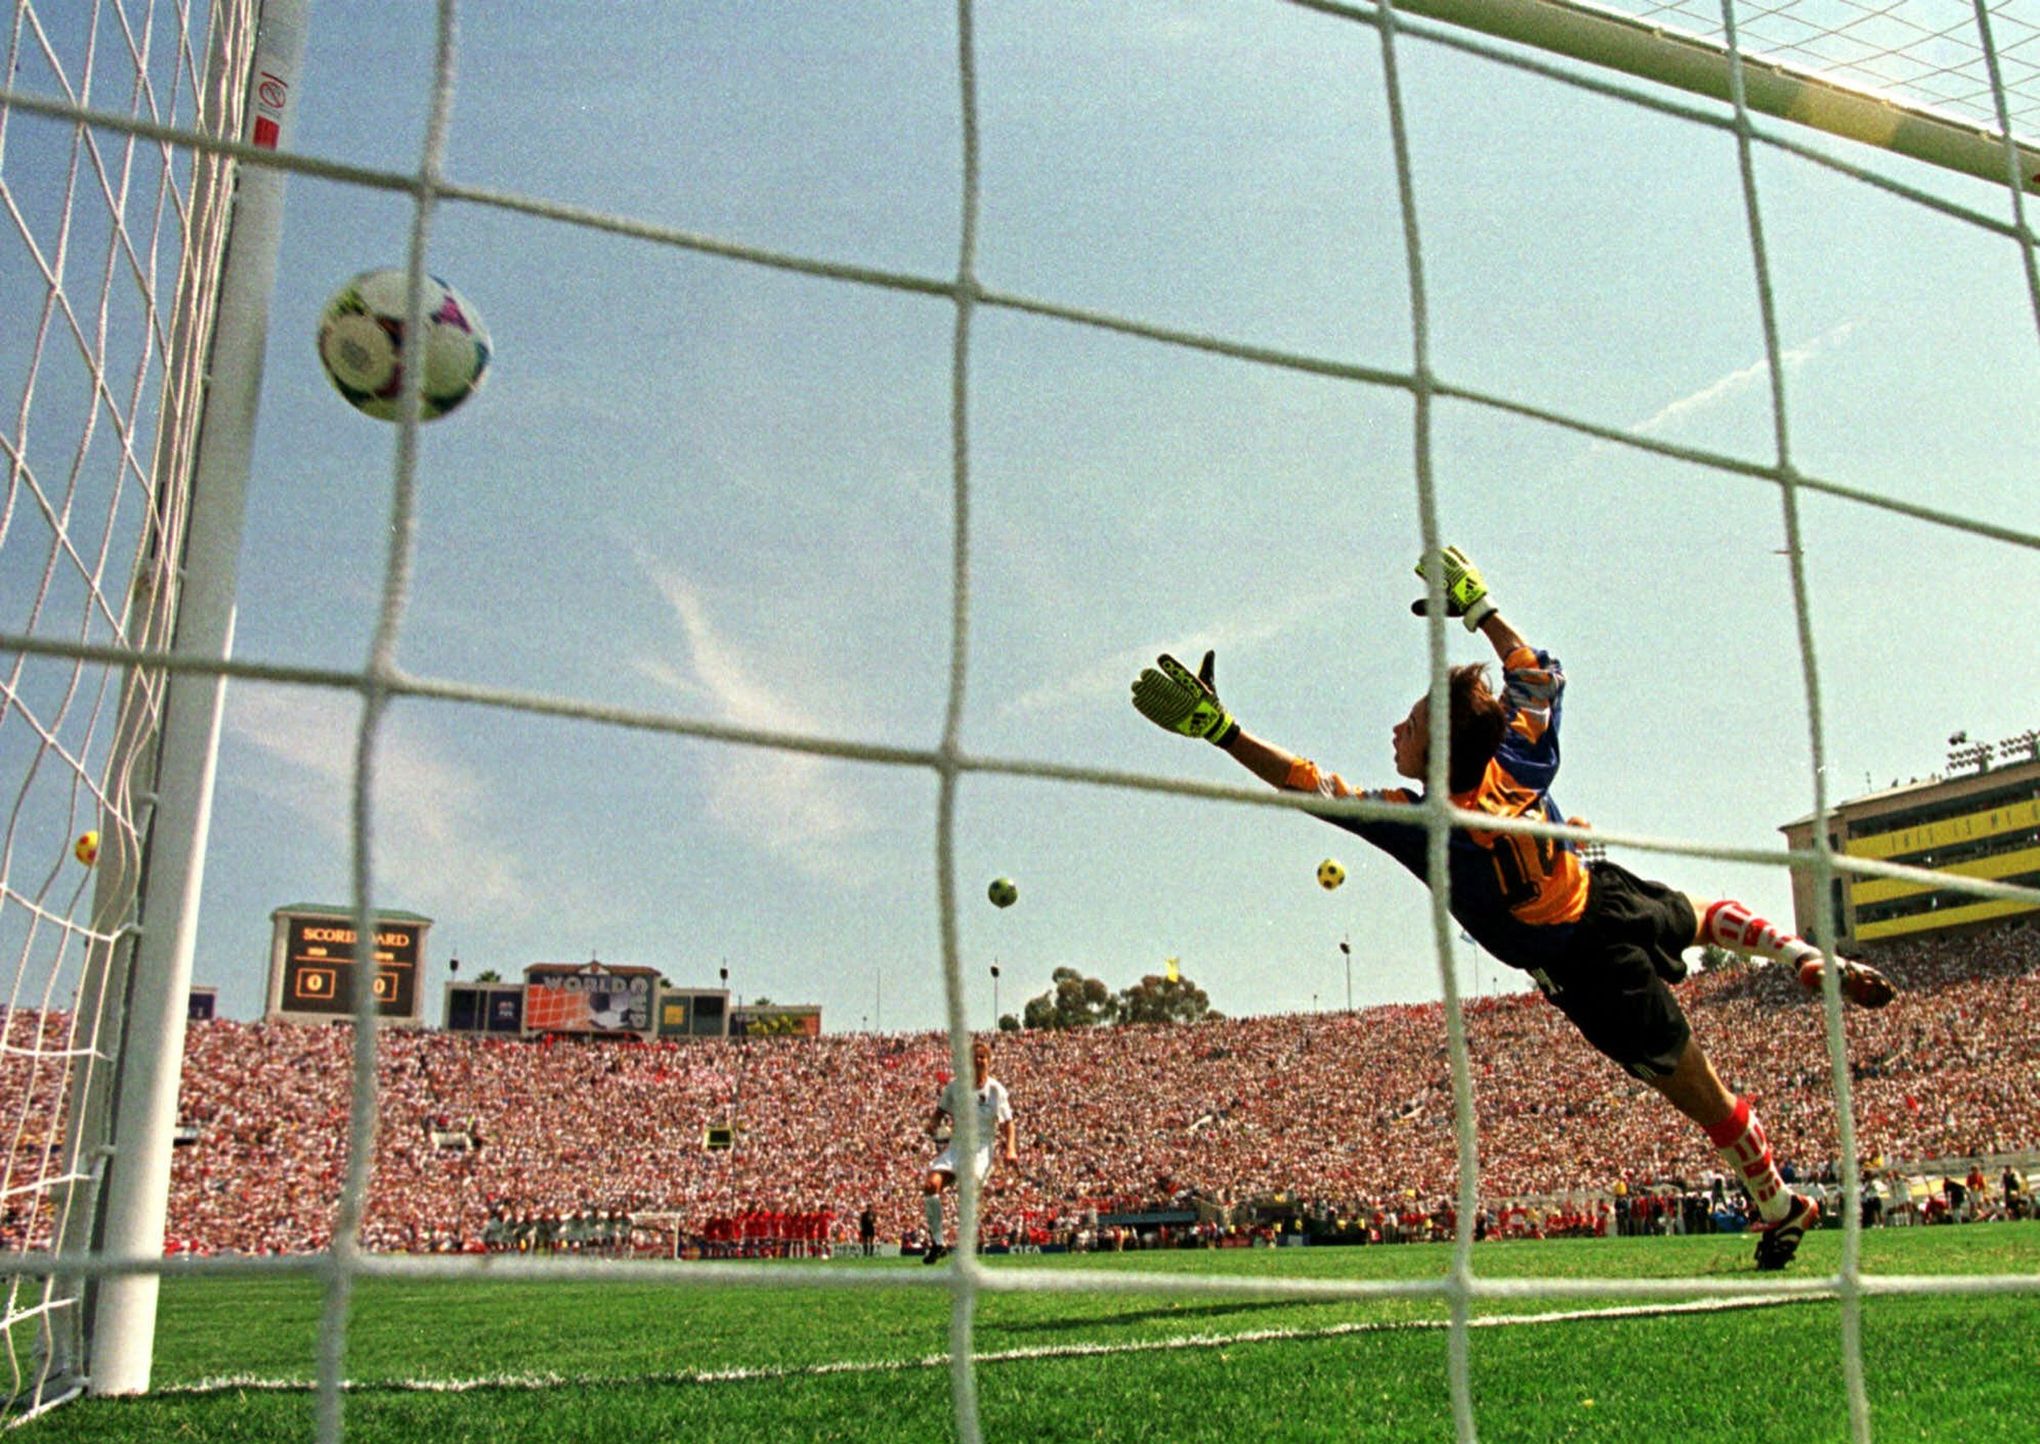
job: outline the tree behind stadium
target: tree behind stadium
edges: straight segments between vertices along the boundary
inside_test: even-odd
[[[1120,1002],[1102,980],[1085,977],[1074,968],[1058,967],[1051,975],[1052,989],[1027,1001],[1022,1020],[1027,1029],[1070,1029],[1107,1026],[1119,1020]]]
[[[1212,1012],[1206,993],[1189,979],[1180,977],[1172,980],[1160,975],[1146,975],[1134,986],[1123,990],[1118,997],[1118,1021],[1125,1023],[1190,1023],[1220,1016]]]

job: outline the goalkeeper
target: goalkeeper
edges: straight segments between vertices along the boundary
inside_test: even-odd
[[[1771,925],[1738,902],[1691,897],[1605,861],[1585,862],[1571,840],[1455,826],[1448,843],[1449,910],[1475,941],[1505,963],[1525,971],[1593,1046],[1655,1090],[1704,1130],[1730,1170],[1742,1181],[1762,1214],[1755,1260],[1760,1270],[1784,1268],[1819,1211],[1814,1201],[1785,1188],[1758,1116],[1719,1081],[1668,985],[1686,977],[1685,949],[1709,943],[1790,966],[1805,987],[1818,990],[1828,960],[1810,944]],[[1500,615],[1479,571],[1457,548],[1441,552],[1447,612],[1487,638],[1502,661],[1503,689],[1493,692],[1484,663],[1455,667],[1449,672],[1448,785],[1454,807],[1477,814],[1561,823],[1566,819],[1549,793],[1559,767],[1558,735],[1565,678],[1555,657],[1529,646]],[[1337,775],[1245,731],[1220,702],[1214,683],[1214,658],[1208,651],[1197,674],[1165,655],[1133,683],[1132,702],[1144,717],[1176,733],[1209,741],[1273,787],[1336,799],[1360,796],[1415,805],[1422,795],[1404,787],[1360,794]],[[1421,823],[1328,816],[1427,879],[1428,832]],[[1421,782],[1428,776],[1429,698],[1421,697],[1393,731],[1393,763],[1399,776]],[[1837,960],[1843,995],[1860,1006],[1881,1007],[1894,995],[1887,978],[1864,964]]]

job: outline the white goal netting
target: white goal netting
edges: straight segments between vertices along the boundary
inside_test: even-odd
[[[0,679],[0,745],[7,826],[0,849],[0,952],[8,961],[0,1038],[9,1141],[0,1185],[0,1237],[14,1259],[86,1247],[97,1189],[102,1117],[121,1045],[117,960],[131,940],[153,789],[153,744],[162,711],[164,674],[108,656],[170,649],[208,337],[212,334],[230,194],[227,161],[157,137],[179,133],[238,135],[253,42],[254,2],[209,5],[23,4],[8,7],[6,99],[0,99],[0,371],[7,387],[0,424],[0,629],[38,649],[8,649]],[[55,1341],[75,1325],[80,1299],[48,1275],[10,1272],[6,1289],[7,1391],[17,1404],[37,1399],[64,1351]],[[50,111],[92,112],[133,126],[86,124]]]
[[[1792,0],[1748,9],[1734,16],[1741,51],[1753,60],[1786,64],[1877,94],[1929,107],[1986,129],[2000,129],[2001,101],[2014,137],[2031,138],[2040,101],[2040,19],[2019,5],[2002,2],[1985,6],[1929,0],[1868,4],[1853,0]],[[1726,33],[1722,7],[1695,0],[1623,0],[1612,8],[1721,44]],[[1990,50],[1984,48],[1979,21],[1988,26]]]
[[[415,89],[402,110],[420,142],[399,156],[388,132],[335,125],[355,149],[245,156],[321,196],[345,187],[362,230],[408,244],[408,265],[435,266],[442,231],[510,253],[531,233],[571,233],[575,244],[609,255],[616,247],[638,259],[641,275],[719,269],[798,287],[805,306],[848,306],[860,325],[887,307],[917,308],[914,336],[939,348],[942,475],[917,476],[911,490],[918,536],[938,535],[947,550],[913,576],[872,567],[864,586],[903,608],[933,598],[940,637],[916,633],[937,726],[899,727],[755,705],[759,689],[683,687],[678,705],[617,688],[612,674],[583,669],[573,641],[526,647],[521,617],[436,606],[415,622],[411,602],[423,572],[474,564],[514,572],[544,527],[528,518],[547,504],[524,497],[524,532],[513,542],[464,516],[422,482],[424,443],[413,425],[397,431],[385,511],[293,497],[293,536],[318,535],[317,559],[295,559],[293,581],[317,573],[327,603],[358,620],[351,652],[315,655],[245,645],[233,664],[183,658],[170,669],[199,680],[228,674],[263,697],[342,697],[354,710],[307,767],[342,760],[323,774],[326,811],[341,823],[327,838],[364,916],[388,899],[391,858],[445,866],[470,838],[433,832],[423,813],[403,810],[418,773],[383,777],[404,720],[432,707],[484,716],[483,728],[568,721],[618,768],[661,766],[667,745],[912,774],[932,794],[933,881],[946,1022],[955,1072],[969,1069],[963,902],[972,893],[959,825],[973,784],[1097,790],[1300,824],[1293,798],[1191,779],[1187,767],[1099,765],[1080,741],[1033,749],[1005,743],[1044,721],[1064,698],[992,658],[972,627],[987,590],[1027,590],[1053,602],[1061,577],[1032,569],[1020,528],[1040,508],[1056,525],[1103,528],[1079,508],[1064,511],[1093,461],[1072,461],[1061,496],[1037,499],[995,461],[986,466],[984,437],[1030,418],[1007,394],[988,405],[986,375],[1023,392],[1010,357],[984,343],[1050,328],[1111,345],[1089,382],[1117,404],[1153,355],[1245,368],[1327,389],[1269,404],[1284,422],[1264,435],[1343,425],[1327,395],[1382,402],[1376,422],[1338,435],[1367,447],[1350,469],[1379,476],[1394,456],[1395,483],[1336,517],[1344,535],[1365,527],[1390,540],[1367,540],[1364,568],[1408,576],[1405,537],[1428,551],[1455,539],[1463,516],[1489,503],[1450,474],[1470,428],[1503,423],[1661,468],[1627,475],[1607,495],[1690,471],[1762,492],[1767,510],[1734,513],[1777,551],[1790,617],[1773,618],[1791,705],[1804,713],[1809,767],[1793,793],[1817,818],[1836,798],[1832,741],[1822,717],[1832,678],[1816,661],[1818,586],[1809,571],[1810,537],[1843,508],[1954,542],[1962,568],[1984,556],[2026,578],[2040,533],[2025,513],[2005,514],[2013,483],[2001,469],[1978,489],[1906,474],[1934,455],[1931,444],[1873,476],[1832,475],[1796,448],[1794,379],[1819,346],[1840,346],[1854,321],[1802,342],[1782,322],[1766,203],[1778,166],[1808,162],[1822,170],[1823,194],[1874,192],[1879,204],[1927,210],[1961,236],[1964,256],[1989,254],[1992,292],[2026,348],[2018,363],[2029,380],[2040,301],[2025,194],[2001,179],[2022,173],[2018,145],[2035,93],[2032,34],[2007,6],[1769,6],[1748,21],[1704,6],[1635,7],[1647,21],[1669,18],[1713,47],[1725,102],[1551,58],[1442,24],[1462,7],[1427,2],[1408,15],[1390,6],[1302,3],[1239,7],[1240,22],[1316,25],[1376,106],[1357,106],[1371,126],[1363,186],[1370,241],[1393,252],[1283,263],[1306,286],[1342,262],[1403,282],[1392,308],[1373,312],[1358,355],[1311,323],[1197,306],[1183,321],[1169,284],[1112,286],[1060,255],[1054,265],[1000,231],[1022,212],[1057,206],[1053,184],[1025,192],[1006,211],[996,178],[1037,138],[1001,133],[983,91],[1014,44],[982,45],[983,6],[931,13],[950,82],[955,148],[935,187],[942,204],[904,209],[927,224],[914,241],[864,253],[853,244],[859,216],[786,219],[736,186],[697,219],[685,189],[580,198],[580,175],[540,158],[529,173],[471,173],[461,159],[460,57],[452,0],[414,53],[383,59]],[[193,167],[216,163],[239,133],[246,74],[229,74],[219,98],[203,107],[213,27],[251,23],[245,7],[15,5],[7,87],[0,93],[0,202],[9,214],[0,251],[0,364],[12,388],[0,421],[9,492],[0,518],[0,785],[10,799],[5,857],[0,857],[0,953],[13,959],[4,1063],[16,1118],[3,1198],[9,1251],[9,1337],[16,1394],[35,1396],[39,1318],[68,1300],[50,1282],[49,1253],[73,1253],[80,1222],[62,1208],[93,1167],[90,1145],[62,1147],[94,1103],[79,1071],[116,1058],[106,997],[91,964],[130,924],[147,799],[136,795],[159,677],[124,660],[168,647],[193,377],[167,361],[178,331],[207,326],[202,262],[216,244],[209,216],[192,211]],[[1441,231],[1463,224],[1536,230],[1455,189],[1453,165],[1480,166],[1453,84],[1471,72],[1538,77],[1542,115],[1563,114],[1568,101],[1607,121],[1634,111],[1719,143],[1712,189],[1694,188],[1691,215],[1708,218],[1707,252],[1736,274],[1742,368],[1708,391],[1626,414],[1569,404],[1557,374],[1580,355],[1525,355],[1499,344],[1475,358],[1438,354],[1440,316],[1480,314],[1482,276],[1433,288],[1428,259]],[[942,1274],[900,1271],[899,1285],[951,1291],[950,1365],[958,1437],[980,1438],[972,1344],[976,1300],[991,1290],[1125,1291],[1444,1301],[1450,1309],[1452,1413],[1461,1439],[1477,1437],[1470,1376],[1473,1306],[1508,1298],[1723,1300],[1834,1289],[1841,1299],[1843,1362],[1853,1434],[1869,1438],[1860,1320],[1874,1292],[1909,1288],[1974,1293],[2040,1289],[2040,1277],[1869,1278],[1860,1267],[1860,1220],[1846,1208],[1841,1270],[1834,1277],[1525,1281],[1484,1278],[1475,1270],[1473,1219],[1480,1194],[1474,1086],[1459,1009],[1454,925],[1435,892],[1421,925],[1429,931],[1444,1001],[1457,1141],[1460,1234],[1450,1273],[1421,1283],[1254,1280],[985,1268],[968,1256]],[[699,311],[676,321],[654,294],[657,280],[624,297],[591,292],[586,276],[519,276],[507,262],[501,287],[557,286],[581,308],[549,319],[565,332],[592,310],[643,326],[604,355],[620,395],[612,409],[579,397],[552,413],[575,432],[544,457],[552,485],[599,491],[607,461],[588,449],[626,444],[708,470],[777,384],[797,389],[805,372],[749,373],[745,345],[770,328],[735,281],[701,285]],[[1897,93],[1906,105],[1950,112],[1986,158],[2002,156],[1996,185],[1827,142],[1757,114],[1736,46],[1848,86]],[[372,1253],[361,1246],[376,1126],[374,1016],[359,1016],[345,1174],[331,1250],[263,1266],[317,1276],[326,1290],[317,1371],[321,1438],[343,1433],[349,1300],[361,1277],[472,1277],[472,1264]],[[1594,840],[1708,867],[1793,868],[1809,874],[1822,907],[1840,875],[1935,881],[1981,899],[2040,903],[2040,891],[1843,856],[1710,842],[1699,825],[1672,835],[1602,827]],[[765,554],[806,525],[824,526],[868,500],[834,493],[825,519],[791,518],[778,531],[744,515],[745,488],[699,503],[677,485],[660,495],[675,524],[714,533],[723,550]],[[838,1286],[846,1280],[822,1265],[646,1263],[645,1273],[675,1286]],[[1825,996],[1844,1180],[1859,1175],[1840,998]],[[728,429],[677,439],[626,432],[614,412],[729,407]],[[473,413],[447,445],[459,463],[430,475],[452,489],[494,476],[490,432]],[[1151,26],[1127,45],[1204,39],[1222,46],[1232,17],[1181,14],[1177,6],[1146,7]],[[1239,481],[1204,480],[1199,505],[1269,506],[1264,522],[1291,512],[1279,463],[1257,487],[1273,498],[1241,498]],[[1318,577],[1295,551],[1242,549],[1226,573],[1246,596],[1257,574]],[[794,794],[811,775],[795,769],[782,790],[753,770],[710,808],[761,807]],[[678,352],[700,328],[727,327],[720,349],[688,357],[676,380],[648,333],[671,322]],[[539,376],[547,348],[491,314],[504,367]],[[696,588],[668,585],[697,661],[716,655]],[[611,553],[654,571],[656,539],[613,523],[604,534]],[[154,1258],[74,1256],[67,1270],[79,1278],[161,1267]],[[1425,805],[1433,876],[1441,879],[1453,813],[1441,799]],[[1231,224],[1223,201],[1169,196],[1156,206],[1214,226]],[[521,1263],[536,1278],[609,1278],[607,1268],[566,1258]],[[1138,148],[1113,154],[1122,167],[1089,197],[1141,192]],[[1739,423],[1720,434],[1682,429],[1708,401],[1740,405]],[[1542,336],[1568,338],[1576,318],[1513,294]],[[475,881],[494,904],[532,888],[507,862]],[[698,154],[743,153],[744,130],[701,123]],[[1709,506],[1667,497],[1665,525],[1705,530]],[[1123,462],[1122,439],[1105,425],[1068,443]],[[1433,687],[1443,686],[1449,637],[1434,625],[1424,642]],[[1017,698],[1004,713],[976,703],[973,683],[990,676]],[[757,600],[809,563],[730,582]],[[1328,488],[1294,499],[1292,521],[1338,504]],[[825,555],[849,568],[869,535],[832,540]],[[96,830],[102,851],[96,872],[82,867],[72,844]],[[615,137],[566,134],[555,149],[582,154]],[[1129,526],[1120,555],[1132,570],[1148,537]],[[1151,591],[1197,591],[1202,577],[1153,578]],[[1314,91],[1328,130],[1354,117]],[[957,1236],[969,1238],[978,1200],[965,1188]],[[1956,415],[1944,375],[1918,383]],[[542,796],[547,779],[520,775],[504,789]],[[489,312],[490,290],[464,273],[460,283]],[[2030,582],[2001,582],[1999,594],[2031,601]],[[1141,72],[1141,86],[1168,87],[1162,64]],[[252,726],[244,757],[277,735]],[[427,637],[418,654],[398,655],[415,628]],[[511,604],[534,611],[549,603],[517,592]],[[534,381],[529,411],[555,401]],[[822,38],[858,54],[858,35]],[[1126,403],[1128,430],[1140,425],[1138,397]],[[799,64],[782,78],[791,93],[804,83]],[[1657,573],[1692,582],[1669,557]]]

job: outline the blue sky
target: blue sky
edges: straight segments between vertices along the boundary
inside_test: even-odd
[[[933,747],[949,692],[952,308],[946,300],[813,279],[465,204],[436,213],[429,262],[487,318],[497,357],[485,391],[422,436],[416,576],[398,658],[413,673],[851,742]],[[1240,785],[1243,771],[1138,719],[1125,689],[1156,652],[1216,649],[1223,696],[1250,728],[1366,783],[1390,781],[1388,730],[1424,687],[1413,403],[1404,390],[1329,380],[989,307],[974,317],[968,389],[972,590],[963,746],[974,753]],[[381,900],[432,917],[429,1011],[455,952],[464,973],[592,957],[824,1008],[828,1027],[934,1027],[941,1019],[933,774],[407,699],[390,712],[377,790]],[[1284,4],[977,7],[982,199],[977,274],[991,289],[1398,372],[1413,363],[1410,289],[1376,33]],[[787,253],[941,278],[955,274],[961,185],[954,8],[916,3],[463,6],[448,176]],[[1594,423],[1763,463],[1777,455],[1748,227],[1731,137],[1404,37],[1398,45],[1435,373],[1451,382]],[[1813,800],[1803,681],[1777,488],[1456,401],[1439,402],[1430,434],[1442,532],[1481,561],[1507,616],[1570,671],[1560,803],[1604,828],[1720,846],[1767,847]],[[1423,889],[1356,840],[1296,814],[1086,785],[973,775],[962,784],[957,846],[970,1017],[1014,1010],[1065,964],[1125,987],[1172,956],[1230,1014],[1342,1005],[1348,937],[1356,1003],[1438,995]],[[1756,163],[1795,463],[1807,474],[2034,532],[2035,314],[2012,242],[1761,148]],[[2040,574],[2033,552],[1811,493],[1800,501],[1834,800],[1937,769],[1950,731],[1992,739],[2035,725],[2030,653]],[[352,272],[405,260],[408,203],[301,176],[291,182],[243,558],[239,656],[360,667],[381,597],[395,432],[350,412],[320,377],[311,337],[323,298]],[[259,1011],[272,908],[347,898],[351,699],[240,682],[230,688],[195,973],[240,1017]],[[295,146],[397,171],[418,165],[430,78],[431,6],[317,0]],[[1782,871],[1617,851],[1635,868],[1789,917]],[[1806,136],[1802,139],[1997,217],[2003,191]],[[981,901],[995,874],[1021,885],[1010,911]],[[1331,854],[1352,876],[1328,895],[1313,872]]]

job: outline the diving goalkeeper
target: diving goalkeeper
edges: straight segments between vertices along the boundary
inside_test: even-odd
[[[1455,826],[1448,843],[1449,910],[1477,943],[1503,962],[1526,972],[1594,1047],[1658,1092],[1701,1128],[1762,1213],[1755,1259],[1759,1269],[1783,1269],[1819,1213],[1815,1201],[1785,1188],[1760,1121],[1717,1077],[1668,985],[1684,980],[1686,948],[1709,943],[1790,966],[1805,987],[1817,990],[1829,960],[1811,944],[1772,925],[1735,901],[1694,898],[1607,861],[1585,862],[1571,840]],[[1505,818],[1565,822],[1549,792],[1559,767],[1558,733],[1565,679],[1556,657],[1530,647],[1500,615],[1479,571],[1457,548],[1441,553],[1447,611],[1492,643],[1502,663],[1503,690],[1494,693],[1484,663],[1455,667],[1449,675],[1449,800],[1460,810]],[[1144,717],[1173,732],[1210,741],[1265,782],[1284,790],[1416,804],[1422,795],[1404,787],[1361,794],[1336,775],[1245,731],[1221,704],[1214,685],[1214,657],[1208,652],[1197,674],[1165,655],[1134,682],[1131,700]],[[1394,857],[1420,879],[1428,879],[1428,833],[1422,823],[1326,816]],[[1429,698],[1421,696],[1392,733],[1396,774],[1421,782],[1428,776]],[[1843,996],[1862,1007],[1881,1007],[1894,996],[1889,980],[1867,965],[1837,959]]]

